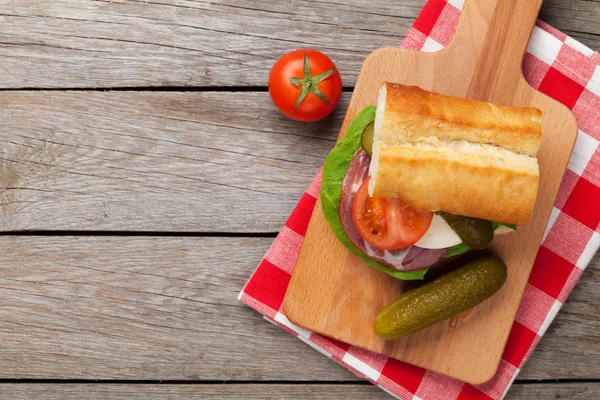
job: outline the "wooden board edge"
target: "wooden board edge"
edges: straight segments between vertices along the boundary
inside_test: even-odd
[[[571,121],[564,121],[574,129],[565,130],[565,135],[561,138],[561,142],[567,140],[567,147],[570,147],[569,153],[571,155],[577,139],[578,131],[578,126],[574,115],[571,110],[563,104],[532,87],[532,90],[536,90],[538,95],[554,103],[559,107],[569,111],[568,114]],[[497,361],[489,364],[493,367],[481,374],[481,379],[471,380],[467,380],[463,377],[453,377],[474,385],[483,384],[494,378],[502,361],[502,355],[506,346],[511,330],[507,330],[505,337],[503,341],[502,350],[498,352]],[[385,53],[389,51],[395,52],[420,52],[415,50],[410,50],[392,47],[388,46],[377,49],[368,55],[361,68],[361,71],[380,56],[387,57]],[[347,128],[353,118],[357,115],[359,110],[352,110],[353,98],[351,98],[343,121],[338,140],[344,136]],[[290,322],[300,327],[330,338],[330,336],[319,332],[313,328],[303,327],[302,324],[297,323],[293,315],[288,316],[287,311],[286,303],[288,291],[286,291],[282,310]],[[565,159],[564,168],[561,167],[561,182],[568,166],[570,157]],[[514,323],[518,310],[518,306],[514,311],[511,319]],[[316,209],[315,208],[311,214],[309,226],[312,224]],[[552,202],[554,204],[559,193],[560,187],[559,185]],[[547,225],[551,215],[549,212],[544,224]],[[542,244],[543,238],[540,238],[540,243],[536,246],[540,248]],[[523,75],[521,75],[522,80],[530,87]],[[520,295],[520,299],[522,299],[526,285]],[[533,262],[529,269],[530,274],[533,267]],[[442,373],[448,376],[453,376],[444,373]],[[353,97],[357,93],[353,92]],[[321,201],[318,197],[316,201]]]

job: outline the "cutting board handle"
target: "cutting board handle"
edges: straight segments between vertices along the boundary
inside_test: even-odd
[[[522,60],[540,9],[543,0],[466,0],[454,37],[444,51],[453,59],[452,63],[455,67],[460,65],[465,73],[473,73],[469,90],[470,97],[479,98],[487,98],[485,91],[496,85],[516,85],[516,80],[523,79],[521,69]]]

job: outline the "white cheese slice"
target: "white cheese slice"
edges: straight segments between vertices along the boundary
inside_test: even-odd
[[[459,244],[462,242],[458,235],[455,233],[443,218],[436,214],[435,214],[432,220],[432,222],[429,228],[425,234],[415,245],[416,246],[429,249],[437,249],[448,248]],[[496,234],[501,234],[513,232],[513,229],[504,225],[500,225],[494,232]]]
[[[453,231],[443,218],[436,214],[435,213],[430,226],[425,235],[414,245],[416,246],[429,249],[437,249],[448,248],[461,243],[462,242],[458,235]]]
[[[494,231],[495,235],[500,234],[514,232],[514,229],[510,227],[503,225],[501,225]]]

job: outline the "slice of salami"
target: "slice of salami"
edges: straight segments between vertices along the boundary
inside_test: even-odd
[[[352,244],[360,251],[367,255],[371,258],[384,265],[397,270],[406,271],[419,270],[430,266],[442,258],[446,252],[446,249],[426,249],[415,246],[394,250],[383,250],[373,247],[363,239],[357,231],[352,220],[352,204],[355,194],[368,176],[368,174],[371,157],[360,148],[350,163],[342,184],[341,196],[339,209],[341,222],[345,232]]]

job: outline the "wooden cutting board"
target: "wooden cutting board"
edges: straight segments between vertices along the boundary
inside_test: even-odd
[[[387,304],[402,292],[403,283],[365,264],[346,250],[335,237],[325,219],[319,201],[314,210],[284,302],[284,314],[296,325],[330,337],[474,384],[485,382],[495,374],[548,220],[577,135],[577,125],[572,113],[564,106],[529,86],[522,75],[521,64],[542,0],[466,0],[456,33],[449,46],[434,54],[395,48],[382,48],[369,55],[363,65],[341,129],[340,137],[357,113],[367,105],[376,105],[379,86],[385,81],[414,85],[436,92],[506,105],[539,107],[543,112],[543,136],[539,153],[540,175],[539,191],[532,220],[528,225],[519,227],[516,232],[495,239],[490,249],[504,259],[508,267],[508,278],[502,289],[490,299],[474,308],[470,314],[442,322],[425,330],[395,341],[384,341],[374,334],[372,324],[375,315]]]

